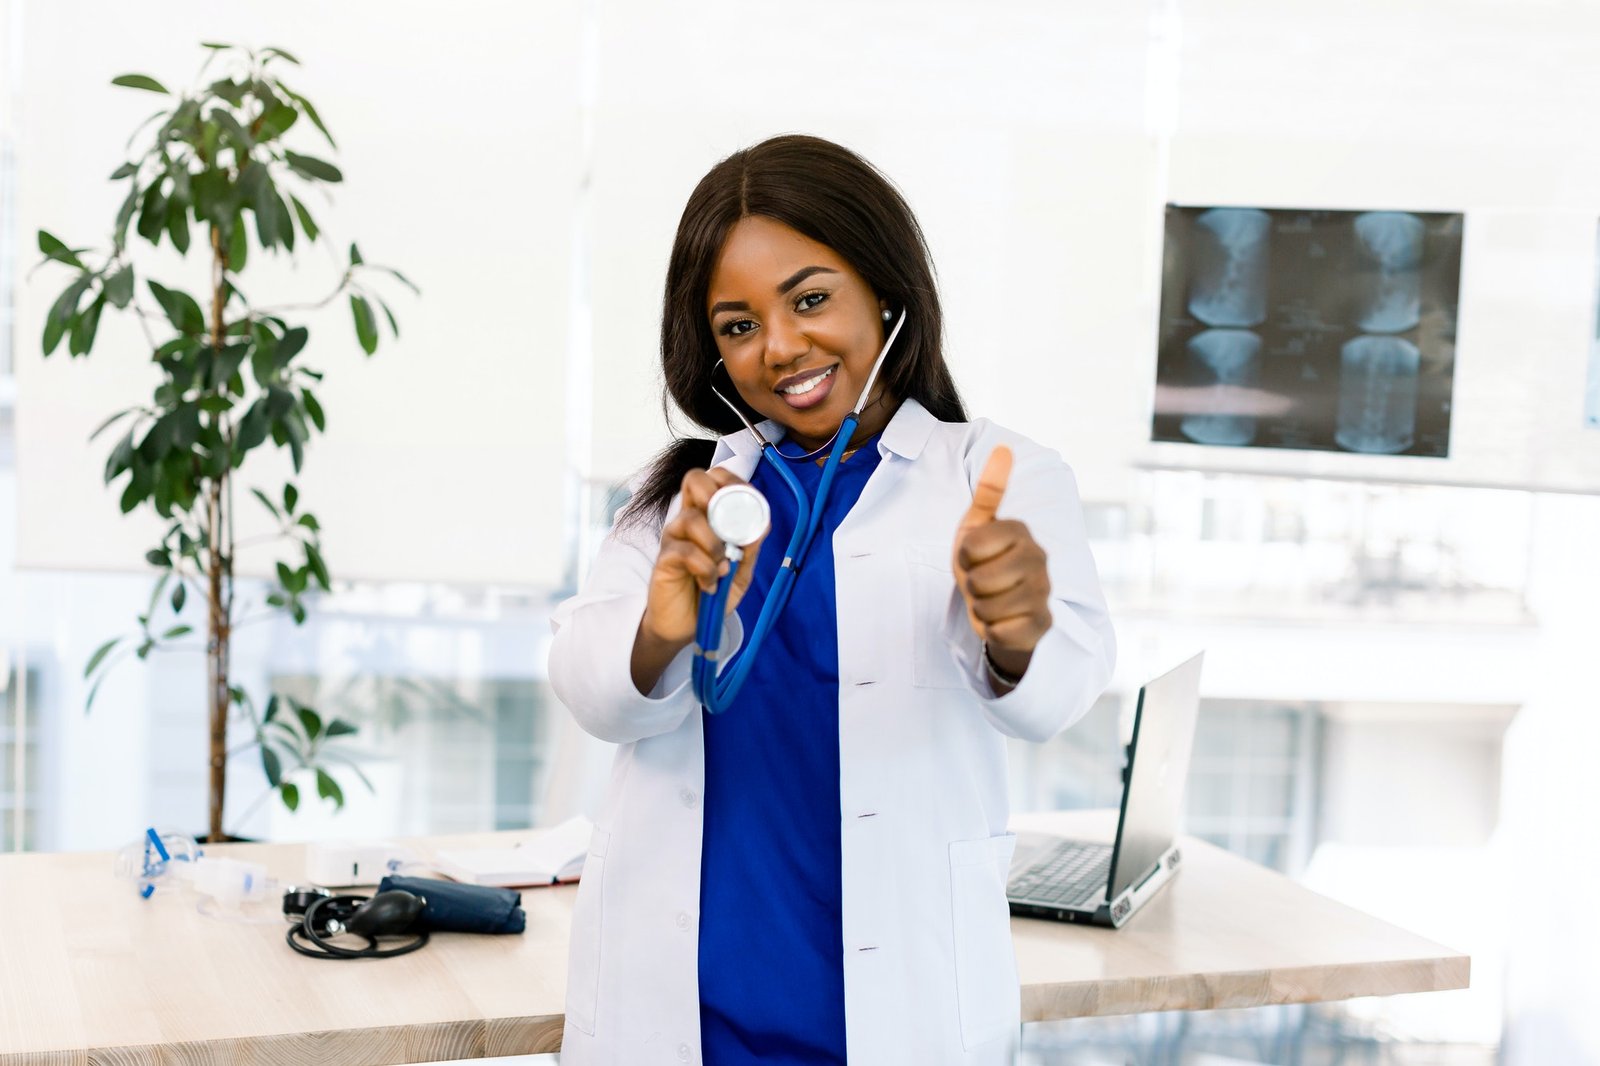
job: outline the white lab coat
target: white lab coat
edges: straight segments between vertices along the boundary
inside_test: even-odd
[[[1020,995],[1003,885],[1016,840],[1009,834],[1005,736],[1043,742],[1079,718],[1111,679],[1115,642],[1087,543],[1074,476],[1056,453],[986,421],[942,424],[917,402],[905,400],[880,438],[881,462],[833,536],[838,614],[843,959],[848,1057],[857,1066],[988,1066],[1012,1061],[1020,1028]],[[701,711],[688,683],[690,651],[679,654],[648,698],[631,684],[630,655],[660,539],[654,529],[608,537],[581,593],[558,607],[549,673],[556,693],[587,732],[620,745],[574,907],[562,1066],[671,1066],[700,1062],[697,940],[704,770]],[[999,515],[1023,519],[1048,556],[1053,621],[1019,687],[995,699],[949,566],[956,528],[990,449],[1004,441],[1016,459]],[[720,440],[713,463],[749,479],[760,451],[743,431]],[[743,640],[736,614],[725,627],[724,650]],[[783,432],[775,422],[759,427],[771,440]]]

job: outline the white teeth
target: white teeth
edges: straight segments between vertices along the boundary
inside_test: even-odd
[[[787,395],[801,395],[812,391],[818,384],[832,375],[837,367],[830,367],[825,373],[818,375],[798,384],[778,390]]]

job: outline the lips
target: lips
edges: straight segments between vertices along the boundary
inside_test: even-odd
[[[830,392],[836,378],[838,364],[803,372],[782,379],[774,391],[793,409],[801,410],[816,406],[824,401]],[[782,391],[786,389],[802,391]]]

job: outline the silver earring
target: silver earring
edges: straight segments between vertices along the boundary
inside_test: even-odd
[[[887,322],[893,318],[892,312],[886,308],[881,311],[882,321]]]

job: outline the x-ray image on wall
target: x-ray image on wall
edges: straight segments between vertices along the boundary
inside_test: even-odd
[[[1461,255],[1462,215],[1450,213],[1167,206],[1159,355],[1152,437],[1156,441],[1445,457],[1448,450]]]

